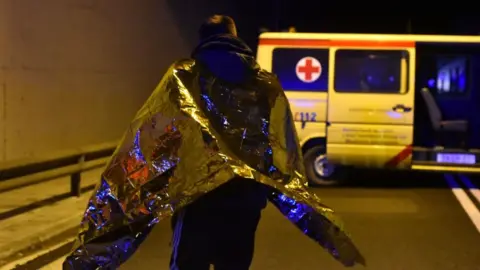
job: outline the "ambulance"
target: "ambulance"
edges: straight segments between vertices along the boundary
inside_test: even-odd
[[[267,32],[260,35],[257,58],[261,67],[276,74],[289,100],[304,157],[306,172],[310,182],[320,185],[337,184],[341,170],[350,167],[385,168],[480,173],[480,36],[411,35],[309,33],[273,33]]]

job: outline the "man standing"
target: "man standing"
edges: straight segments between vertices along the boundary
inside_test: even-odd
[[[232,270],[237,270],[249,269],[253,256],[255,232],[260,219],[260,214],[267,202],[267,196],[265,188],[261,184],[249,179],[235,178],[203,196],[174,215],[172,220],[173,236],[172,244],[173,248],[170,265],[171,269],[188,270],[207,270],[212,263],[217,270],[227,269]],[[259,68],[254,58],[253,52],[243,41],[238,38],[235,23],[231,17],[219,15],[214,15],[206,20],[199,29],[200,43],[192,53],[192,57],[205,71],[202,76],[214,78],[223,82],[240,88],[255,79]]]

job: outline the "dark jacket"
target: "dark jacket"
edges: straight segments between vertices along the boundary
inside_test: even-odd
[[[255,59],[253,52],[242,40],[230,35],[217,35],[209,38],[203,41],[196,47],[192,53],[192,57],[198,63],[205,66],[216,77],[224,81],[236,84],[241,84],[245,82],[256,74],[260,68]]]

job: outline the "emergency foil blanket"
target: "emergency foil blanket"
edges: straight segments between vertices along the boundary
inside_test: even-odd
[[[177,210],[235,177],[255,180],[267,186],[269,191],[269,200],[294,224],[306,235],[318,243],[344,265],[364,264],[364,260],[346,233],[332,209],[322,204],[317,196],[308,192],[302,157],[288,101],[275,76],[263,70],[258,71],[256,79],[241,86],[229,85],[203,73],[193,60],[183,60],[175,63],[168,71],[148,100],[138,112],[106,167],[101,179],[90,199],[83,217],[78,237],[73,250],[64,263],[64,269],[115,269],[132,255],[157,222],[170,216]]]

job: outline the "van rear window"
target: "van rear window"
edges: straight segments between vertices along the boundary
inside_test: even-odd
[[[314,49],[292,48],[278,48],[273,50],[272,61],[272,72],[277,75],[285,91],[300,91],[323,92],[328,92],[328,72],[329,49]]]

